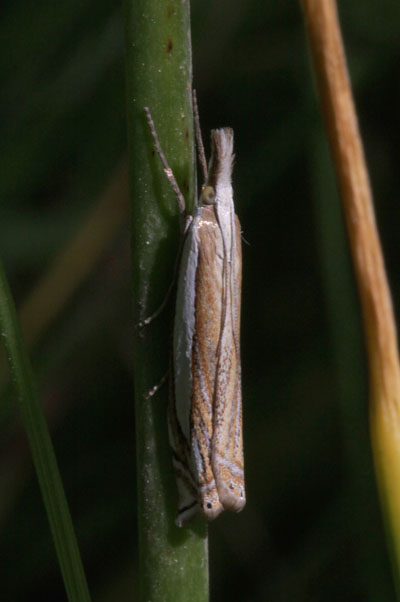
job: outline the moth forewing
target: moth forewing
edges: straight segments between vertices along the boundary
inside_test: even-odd
[[[216,194],[216,210],[224,246],[223,278],[221,324],[214,397],[214,428],[212,448],[212,464],[220,500],[225,509],[240,511],[245,504],[242,429],[241,369],[240,356],[240,309],[242,264],[240,223],[234,212],[233,195],[231,183],[231,176],[233,157],[233,131],[229,129],[214,131],[212,137],[215,158],[210,169],[210,177],[214,182]]]
[[[174,333],[174,401],[170,413],[170,435],[179,496],[177,525],[181,525],[199,510],[211,521],[224,509],[239,511],[245,504],[244,489],[241,408],[241,380],[239,339],[240,331],[241,250],[240,224],[234,213],[231,179],[233,156],[233,131],[228,128],[211,132],[212,152],[208,178],[185,239],[179,274]]]
[[[169,414],[169,434],[170,442],[173,452],[173,463],[178,491],[178,510],[176,524],[181,526],[190,520],[199,511],[198,498],[198,479],[193,469],[191,441],[190,408],[192,392],[192,369],[191,350],[195,325],[195,287],[198,258],[198,248],[196,235],[198,216],[196,216],[190,225],[185,237],[179,270],[175,314],[173,345],[173,387],[170,395]]]
[[[210,341],[207,332],[211,327],[216,302],[220,301],[220,296],[213,297],[214,286],[210,287],[207,252],[212,246],[209,234],[221,237],[213,208],[200,206],[196,209],[196,213],[187,233],[184,245],[179,273],[174,331],[174,381],[175,403],[170,410],[170,429],[171,445],[174,451],[174,464],[179,494],[177,525],[185,523],[195,514],[200,511],[210,518],[214,518],[223,510],[216,488],[211,462],[211,446],[213,423],[213,393],[214,389],[216,344],[204,346],[204,341]],[[207,291],[208,301],[205,294],[198,294],[198,290]],[[221,269],[216,272],[218,277],[222,273]],[[203,315],[208,310],[212,315]],[[204,238],[208,239],[208,244],[204,244]],[[193,483],[195,491],[193,496]]]
[[[214,433],[212,451],[212,458],[213,468],[220,500],[224,508],[238,512],[245,506],[242,425],[241,370],[240,355],[240,301],[241,279],[241,246],[239,219],[235,219],[235,233],[236,243],[232,257],[231,265],[227,264],[227,304],[225,326],[221,335],[221,340],[216,382],[214,422]]]
[[[196,277],[195,323],[191,357],[192,361],[192,392],[190,413],[192,429],[191,437],[195,467],[199,485],[198,489],[200,509],[208,519],[214,519],[223,509],[219,497],[212,465],[212,445],[214,430],[215,386],[217,375],[217,361],[222,311],[223,269],[223,243],[220,228],[215,213],[214,206],[205,206],[201,209],[202,215],[197,227],[198,259]]]

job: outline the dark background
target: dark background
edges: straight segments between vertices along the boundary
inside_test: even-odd
[[[234,173],[235,203],[245,233],[242,336],[245,452],[248,502],[241,516],[223,515],[210,527],[211,599],[254,601],[393,601],[394,596],[374,481],[368,438],[367,379],[358,306],[330,159],[321,123],[298,2],[249,0],[196,1],[192,5],[194,81],[198,94],[203,132],[229,124],[235,131],[236,162]],[[13,0],[2,7],[0,57],[2,80],[0,155],[0,250],[18,307],[22,305],[59,250],[67,246],[101,196],[126,149],[123,16],[120,7],[109,0],[56,3]],[[130,265],[128,214],[123,228],[92,271],[45,331],[31,353],[42,399],[47,405],[52,434],[93,597],[97,600],[137,600],[137,566],[133,392],[131,361]],[[349,66],[375,198],[376,212],[396,310],[400,299],[398,182],[400,4],[394,0],[340,1],[339,8]],[[3,387],[0,430],[0,598],[14,601],[63,600],[65,596],[41,498],[21,428],[16,420],[13,393]]]

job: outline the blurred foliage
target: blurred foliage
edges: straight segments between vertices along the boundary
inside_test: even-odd
[[[195,0],[192,5],[194,84],[198,92],[203,133],[217,126],[232,125],[236,135],[235,198],[245,237],[242,336],[247,491],[248,505],[240,516],[224,515],[210,527],[211,598],[259,601],[395,600],[373,476],[368,439],[367,383],[358,309],[331,163],[322,129],[299,6],[294,2]],[[0,27],[2,98],[0,197],[0,250],[17,303],[20,307],[59,251],[66,246],[96,206],[126,148],[125,122],[123,12],[112,2],[36,3],[18,0],[4,3]],[[137,599],[134,426],[132,387],[128,215],[125,226],[34,347],[31,352],[94,599]],[[400,172],[397,166],[397,119],[400,5],[392,0],[354,3],[340,1],[339,9],[350,70],[375,198],[376,212],[396,307],[400,298],[399,215],[393,198]],[[0,470],[0,593],[15,601],[65,599],[54,550],[27,448],[9,388],[4,384],[0,416],[1,447]]]

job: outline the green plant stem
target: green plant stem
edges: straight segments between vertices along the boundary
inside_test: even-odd
[[[179,245],[179,221],[176,198],[167,181],[145,120],[144,107],[149,107],[164,152],[191,210],[195,193],[195,173],[191,92],[192,76],[189,4],[180,0],[172,0],[166,3],[158,0],[126,0],[127,84],[127,110],[132,212],[133,299],[135,325],[152,314],[161,304],[172,281]],[[207,531],[203,519],[198,519],[190,528],[178,529],[174,523],[177,501],[167,430],[167,414],[168,392],[165,385],[148,400],[145,395],[161,380],[168,368],[171,339],[171,322],[173,302],[171,301],[158,317],[148,326],[136,329],[134,343],[134,366],[135,388],[139,543],[141,590],[141,600],[156,602],[206,601],[208,597]]]
[[[68,597],[71,602],[80,602],[91,601],[66,499],[49,433],[36,391],[31,366],[2,264],[0,263],[0,325],[2,338],[6,351],[12,377],[16,387],[20,408],[40,486]]]

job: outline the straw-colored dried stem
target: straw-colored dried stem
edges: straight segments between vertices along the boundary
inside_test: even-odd
[[[391,299],[374,213],[372,196],[357,119],[352,96],[336,7],[334,0],[302,0],[302,4],[325,125],[331,148],[340,191],[350,244],[353,263],[361,301],[370,375],[371,427],[377,475],[392,543],[397,551],[395,564],[400,565],[400,374],[396,328]]]

